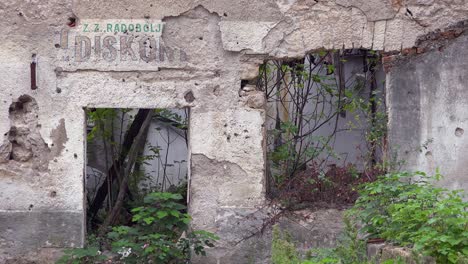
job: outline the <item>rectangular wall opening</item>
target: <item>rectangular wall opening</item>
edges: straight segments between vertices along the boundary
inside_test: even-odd
[[[167,192],[180,194],[182,204],[187,205],[186,201],[189,157],[188,150],[188,127],[189,109],[150,109],[86,108],[86,172],[85,179],[87,214],[87,228],[88,234],[94,234],[99,231],[102,226],[130,225],[132,220],[132,208],[142,203],[146,195],[155,192]]]
[[[267,150],[267,188],[269,196],[274,199],[286,199],[289,203],[299,207],[314,204],[327,207],[342,207],[353,203],[357,195],[354,187],[363,182],[375,180],[376,175],[386,170],[392,161],[386,155],[386,137],[387,121],[384,83],[385,77],[379,54],[371,50],[354,49],[344,50],[321,51],[309,54],[304,58],[292,60],[267,60],[261,67],[256,89],[264,91],[267,102],[266,110]]]

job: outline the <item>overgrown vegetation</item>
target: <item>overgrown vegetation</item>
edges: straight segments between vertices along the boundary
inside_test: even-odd
[[[377,82],[377,73],[379,69],[379,56],[376,52],[363,50],[342,50],[340,51],[322,51],[312,54],[301,60],[281,61],[267,61],[261,67],[256,89],[264,91],[267,99],[267,132],[268,164],[267,168],[268,178],[268,191],[271,198],[280,199],[283,203],[296,204],[315,202],[346,204],[352,204],[357,195],[349,186],[372,180],[388,168],[391,163],[386,156],[386,127],[387,119],[382,85]],[[354,152],[359,152],[357,160],[347,161],[347,154],[336,151],[335,144],[337,136],[348,134],[362,142]],[[341,198],[334,201],[329,200],[337,196]],[[349,162],[359,162],[358,166]]]
[[[432,185],[441,175],[430,177],[422,173],[398,173],[402,163],[387,147],[387,118],[384,98],[377,82],[380,56],[375,52],[359,50],[347,50],[312,53],[303,60],[281,61],[268,61],[261,68],[261,73],[257,83],[258,89],[264,91],[268,101],[267,114],[268,142],[268,175],[269,193],[272,199],[282,205],[282,211],[275,218],[287,211],[303,208],[312,203],[322,202],[321,207],[356,204],[347,214],[345,233],[335,249],[318,249],[310,251],[308,256],[297,251],[291,238],[276,228],[273,233],[272,260],[274,264],[295,263],[371,263],[376,261],[365,258],[366,239],[379,238],[392,244],[411,248],[416,256],[431,256],[439,263],[462,263],[468,253],[468,226],[467,203],[461,199],[462,191],[450,191]],[[346,154],[336,152],[335,142],[340,133],[356,133],[361,132],[360,145],[355,146],[361,151],[355,163],[347,162]],[[362,70],[346,75],[345,66],[349,68],[348,59],[352,59],[355,54],[362,58]],[[422,147],[426,148],[433,139],[429,139]],[[388,260],[397,263],[404,260]]]
[[[88,149],[92,149],[94,154],[99,153],[94,164],[104,163],[105,170],[96,177],[92,192],[88,192],[88,239],[86,247],[82,249],[68,249],[58,263],[68,264],[73,263],[188,263],[192,254],[205,254],[205,248],[212,247],[217,238],[214,234],[200,230],[188,230],[190,217],[187,213],[186,200],[187,185],[180,181],[181,176],[186,179],[186,175],[178,175],[179,183],[172,183],[166,168],[173,166],[168,159],[169,150],[176,137],[182,137],[187,144],[187,111],[184,118],[180,113],[163,109],[141,109],[137,110],[127,109],[88,109],[87,113],[88,123]],[[151,135],[159,134],[164,144],[153,146],[148,139],[150,122],[157,122],[156,130]],[[144,166],[149,164],[155,160],[163,168],[156,171],[145,171]],[[173,133],[159,131],[163,125],[169,127]],[[150,152],[144,153],[145,146]]]
[[[464,256],[468,256],[468,203],[462,200],[463,191],[452,191],[434,186],[433,182],[439,180],[441,176],[438,172],[432,178],[421,172],[411,173],[404,172],[384,175],[374,182],[364,185],[359,193],[360,195],[354,207],[350,212],[362,226],[361,233],[366,234],[370,237],[378,237],[399,245],[410,247],[417,253],[434,257],[438,263],[456,263]]]
[[[181,137],[187,145],[187,117],[188,113],[185,109],[181,114],[164,109],[119,109],[103,108],[101,109],[90,109],[86,111],[89,130],[87,137],[88,150],[92,150],[95,156],[87,159],[100,160],[94,163],[103,164],[102,174],[95,176],[94,181],[96,185],[92,192],[88,192],[88,227],[95,228],[99,226],[107,226],[116,224],[122,220],[121,215],[131,207],[129,201],[134,204],[142,200],[146,193],[177,188],[177,183],[172,183],[168,176],[167,169],[175,165],[168,161],[168,154],[175,137]],[[162,123],[178,132],[171,136],[168,132],[163,136],[160,130],[148,131],[152,121]],[[164,170],[150,171],[145,171],[145,166],[153,161],[157,162]],[[159,135],[164,142],[154,146],[147,139],[149,135]],[[185,162],[186,156],[178,160],[180,168],[181,162]],[[184,181],[187,175],[177,175]],[[146,153],[142,152],[145,148],[150,150]],[[128,215],[123,217],[129,219]]]
[[[273,235],[272,258],[274,264],[300,263],[305,264],[340,263],[344,264],[377,263],[372,259],[367,259],[366,252],[366,240],[376,238],[384,239],[388,243],[412,249],[414,261],[419,262],[423,256],[431,256],[439,263],[468,263],[468,203],[462,200],[462,191],[452,191],[434,186],[434,182],[442,177],[438,172],[433,176],[428,176],[424,173],[396,172],[379,177],[375,182],[363,184],[359,192],[359,196],[353,208],[347,211],[345,219],[346,229],[336,248],[330,249],[313,249],[304,256],[299,255],[290,237],[281,233],[276,227]],[[405,263],[401,260],[388,260],[384,263]]]
[[[181,212],[187,208],[179,203],[182,198],[179,194],[165,193],[151,193],[145,197],[143,206],[132,209],[133,217],[133,226],[118,226],[112,228],[112,232],[108,233],[108,237],[112,242],[112,249],[118,249],[117,253],[120,252],[127,252],[125,255],[125,263],[144,263],[148,262],[161,263],[178,263],[190,261],[190,254],[192,249],[196,254],[205,254],[204,247],[214,247],[213,241],[218,238],[214,235],[205,231],[194,231],[184,234],[181,238],[181,234],[188,231],[188,225],[190,221],[190,216],[186,213]],[[123,253],[121,258],[124,258]]]
[[[58,263],[68,264],[73,263],[94,263],[98,261],[112,260],[117,261],[112,263],[187,263],[190,259],[191,253],[205,255],[205,247],[213,247],[215,240],[219,239],[213,234],[205,231],[194,231],[188,232],[188,225],[190,221],[190,216],[182,211],[187,210],[180,202],[182,196],[178,194],[155,192],[149,194],[145,197],[143,205],[132,209],[133,216],[131,225],[115,226],[103,237],[92,239],[90,244],[85,249],[72,249],[65,251],[65,256],[60,259]]]

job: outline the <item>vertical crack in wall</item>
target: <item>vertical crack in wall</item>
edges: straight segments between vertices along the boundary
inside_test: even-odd
[[[21,95],[18,100],[10,105],[9,111],[9,115],[11,126],[9,132],[5,134],[5,138],[4,142],[0,147],[0,163],[17,162],[24,166],[24,165],[40,171],[46,171],[48,167],[49,157],[51,151],[41,136],[39,131],[41,126],[38,122],[38,106],[34,98],[27,95]]]

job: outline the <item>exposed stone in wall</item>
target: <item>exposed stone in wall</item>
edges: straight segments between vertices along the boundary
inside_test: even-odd
[[[7,133],[5,141],[0,148],[3,150],[1,163],[5,163],[11,161],[21,163],[21,166],[26,166],[41,171],[46,170],[49,162],[48,157],[50,152],[49,148],[42,138],[39,132],[40,126],[38,123],[38,108],[37,104],[33,98],[27,95],[21,95],[17,101],[12,103],[9,109],[9,114],[11,122],[11,127],[9,132]]]
[[[28,95],[22,95],[14,102],[9,106],[9,115],[11,128],[5,135],[4,143],[0,147],[0,163],[10,163],[3,166],[12,166],[27,167],[40,172],[46,171],[50,160],[60,154],[64,148],[64,144],[68,140],[65,127],[64,119],[60,120],[59,126],[51,131],[51,137],[53,141],[50,148],[45,142],[40,133],[41,126],[38,122],[38,106],[34,98]]]
[[[265,105],[266,102],[265,93],[261,91],[256,90],[256,86],[252,85],[247,85],[243,87],[242,87],[239,92],[240,100],[244,102],[248,107],[255,109],[263,109]]]
[[[11,156],[12,149],[12,145],[8,140],[1,145],[0,146],[0,163],[5,163],[9,161]]]

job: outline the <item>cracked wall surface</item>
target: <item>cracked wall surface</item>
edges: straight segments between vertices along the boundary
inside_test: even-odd
[[[461,0],[361,0],[267,0],[263,1],[225,0],[214,1],[204,0],[182,1],[170,0],[148,1],[113,0],[107,1],[68,0],[28,1],[5,0],[0,3],[0,31],[4,37],[0,43],[0,66],[2,77],[0,84],[0,135],[4,135],[0,149],[0,255],[0,261],[22,257],[33,259],[38,256],[47,263],[46,251],[56,248],[82,246],[85,234],[83,178],[85,150],[84,107],[153,108],[190,107],[190,148],[191,162],[189,210],[193,217],[192,227],[205,229],[220,234],[219,248],[209,251],[208,257],[194,261],[200,263],[247,263],[253,254],[258,256],[258,263],[268,262],[268,246],[260,236],[242,237],[258,229],[266,215],[257,208],[264,206],[264,151],[263,147],[264,99],[259,92],[241,88],[241,81],[255,78],[259,65],[266,58],[302,57],[308,52],[322,48],[366,48],[398,53],[416,46],[419,37],[450,27],[468,16],[468,2]],[[70,52],[69,63],[63,60],[68,54],[61,38],[65,30],[71,34],[81,27],[83,21],[102,19],[153,19],[165,22],[161,37],[165,46],[184,51],[184,60],[161,64],[140,61],[123,65],[100,60],[81,63]],[[12,117],[10,107],[25,97],[30,98],[25,107],[36,115],[22,126],[30,131],[26,134],[13,129],[18,119]],[[31,58],[34,53],[37,59],[37,90],[31,90]],[[21,166],[21,159],[38,162],[37,166]],[[12,144],[17,134],[22,134],[26,140]],[[29,151],[25,155],[10,155],[24,148]],[[70,38],[69,48],[73,51],[74,39]],[[29,256],[21,254],[25,251],[32,252]],[[70,18],[76,18],[76,23],[70,23]]]

